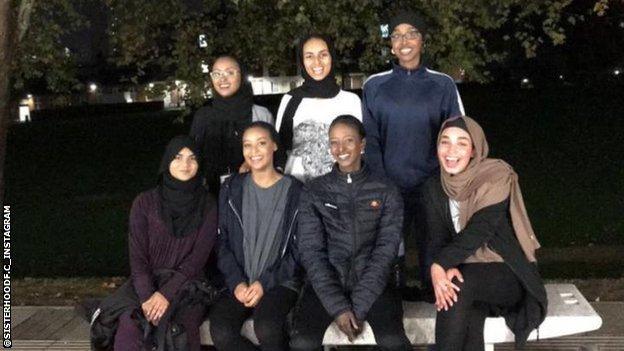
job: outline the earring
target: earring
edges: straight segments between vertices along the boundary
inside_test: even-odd
[[[395,52],[394,49],[391,49],[391,52],[394,56]]]

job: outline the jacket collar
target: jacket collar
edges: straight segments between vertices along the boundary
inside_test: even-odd
[[[427,69],[421,58],[421,61],[419,65],[416,69],[407,69],[401,66],[396,62],[393,62],[393,73],[403,77],[404,76],[413,76],[420,77],[424,76],[427,71]]]
[[[333,167],[332,172],[334,176],[346,183],[357,183],[367,178],[370,173],[369,167],[368,167],[363,160],[361,169],[355,172],[345,173],[340,171],[337,163],[335,163]]]
[[[242,210],[242,205],[243,189],[246,179],[252,176],[250,172],[240,174],[233,174],[226,182],[228,190],[226,194],[220,194],[220,196],[227,196],[228,199],[231,200],[234,206],[240,214]],[[303,184],[295,178],[289,175],[283,175],[291,180],[291,184],[287,196],[287,202],[285,212],[290,217],[292,213],[296,210],[301,190]]]

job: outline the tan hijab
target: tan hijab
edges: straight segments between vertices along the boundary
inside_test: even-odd
[[[501,160],[488,158],[489,147],[482,129],[471,117],[460,117],[465,123],[472,140],[474,151],[474,156],[465,170],[455,175],[448,174],[441,166],[441,181],[444,191],[450,198],[459,202],[459,218],[461,230],[465,227],[472,215],[481,209],[510,198],[510,212],[513,228],[518,241],[529,262],[536,262],[535,251],[541,246],[536,238],[526,211],[519,184],[517,175],[509,164]],[[486,247],[479,250],[475,255],[487,257],[494,255],[500,257]],[[446,124],[455,119],[451,119],[444,122],[437,139],[439,145],[441,136]],[[484,261],[476,256],[473,261]],[[486,259],[485,261],[497,261],[497,259]]]

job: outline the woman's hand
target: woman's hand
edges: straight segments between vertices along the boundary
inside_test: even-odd
[[[459,270],[460,269],[454,268],[452,268],[446,271],[446,273],[447,279],[452,282],[455,278],[462,283],[464,282],[463,277],[463,276]]]
[[[457,292],[461,290],[448,277],[461,277],[460,281],[464,281],[458,269],[455,273],[452,268],[448,270],[449,274],[445,271],[443,267],[435,263],[431,265],[431,273],[432,283],[435,294],[436,300],[435,304],[438,311],[444,310],[446,311],[453,306],[453,303],[457,301]]]
[[[233,293],[235,297],[240,303],[245,304],[247,301],[246,296],[249,288],[246,282],[240,282],[235,288]]]
[[[152,296],[141,305],[144,314],[147,320],[151,323],[156,326],[157,325],[169,306],[169,301],[158,291],[154,293],[153,292]]]
[[[335,323],[344,334],[347,335],[349,341],[351,342],[361,333],[362,329],[362,324],[364,323],[358,321],[351,310],[342,313],[335,319]]]
[[[256,306],[264,295],[263,287],[259,281],[256,281],[250,285],[247,291],[246,298],[248,299],[246,303],[244,303],[245,307],[252,308]]]

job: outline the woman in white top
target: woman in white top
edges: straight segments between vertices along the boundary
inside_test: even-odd
[[[312,33],[299,42],[298,59],[304,81],[303,85],[284,95],[279,106],[275,128],[279,131],[282,148],[285,152],[277,157],[277,166],[283,167],[285,173],[290,174],[304,182],[308,180],[327,173],[332,169],[333,161],[326,136],[330,125],[334,118],[340,115],[352,115],[361,120],[361,100],[356,94],[342,90],[337,84],[334,73],[334,61],[335,57],[331,41],[327,37]]]

